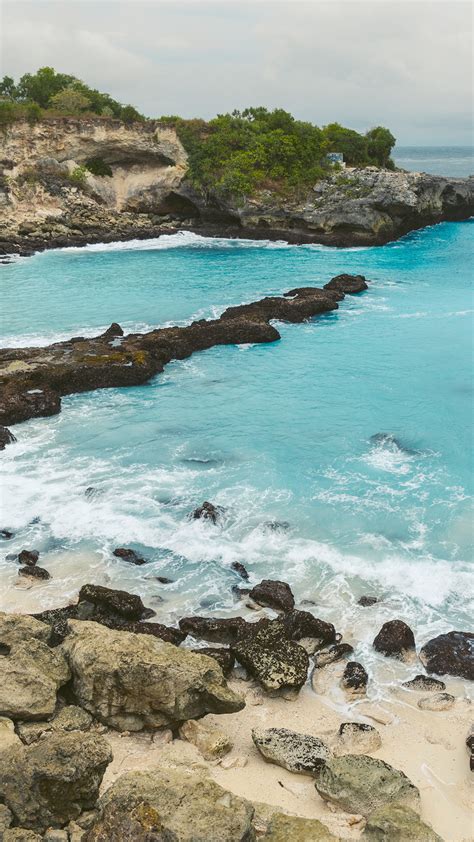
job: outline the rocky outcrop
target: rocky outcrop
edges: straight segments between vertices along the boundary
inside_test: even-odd
[[[419,816],[416,812],[408,807],[397,804],[391,804],[377,809],[369,816],[362,838],[365,842],[443,842],[440,836],[433,831]]]
[[[192,773],[181,770],[157,768],[150,772],[133,772],[124,774],[105,792],[100,801],[100,817],[85,837],[85,842],[100,842],[131,839],[135,841],[147,842],[151,839],[166,842],[194,842],[199,839],[208,842],[250,842],[255,838],[252,823],[254,808],[250,803],[227,791],[201,773]],[[150,830],[164,836],[147,836],[142,832],[145,823],[144,812],[155,824]],[[137,834],[130,833],[130,821],[136,822]]]
[[[286,689],[299,690],[306,682],[309,665],[309,657],[304,648],[292,640],[288,639],[282,623],[276,622],[254,624],[259,627],[254,634],[248,635],[237,641],[232,647],[236,658],[261,685],[268,692]]]
[[[16,441],[15,437],[7,427],[0,426],[0,451],[4,450],[7,445]]]
[[[299,842],[338,842],[338,837],[334,836],[322,823],[315,819],[310,819],[294,816],[287,815],[282,813],[275,813],[272,817],[266,834],[264,837],[265,842]]]
[[[186,358],[195,352],[220,345],[273,342],[281,337],[270,321],[274,319],[299,322],[336,308],[338,293],[315,288],[300,294],[296,289],[292,298],[279,297],[267,298],[251,304],[227,309],[219,319],[197,321],[187,326],[158,329],[144,334],[130,334],[121,338],[118,345],[102,336],[90,339],[78,337],[43,348],[0,349],[0,423],[15,424],[31,418],[55,414],[60,411],[61,395],[111,387],[130,386],[142,384],[158,373],[172,360]],[[204,515],[213,522],[217,519],[218,510],[207,503],[194,513],[198,518]]]
[[[467,679],[474,680],[474,633],[454,631],[441,635],[427,642],[422,648],[419,655],[421,661],[428,672],[443,675],[452,675]]]
[[[291,772],[312,775],[317,774],[331,754],[327,745],[321,740],[311,735],[298,733],[285,728],[257,728],[252,730],[252,738],[255,745],[264,758],[268,761],[281,766]]]
[[[102,722],[118,730],[138,731],[179,725],[186,720],[202,716],[207,713],[231,713],[244,708],[244,701],[227,687],[222,672],[214,659],[177,648],[153,637],[110,630],[96,623],[71,620],[69,624],[70,631],[62,646],[72,673],[74,693],[79,704]]]
[[[347,755],[328,760],[322,769],[316,781],[316,788],[321,797],[348,812],[360,814],[367,817],[380,807],[390,804],[400,804],[411,807],[419,808],[419,791],[404,774],[383,761],[363,755]]]
[[[18,824],[23,827],[43,831],[50,826],[60,827],[77,818],[83,810],[94,806],[105,769],[112,759],[112,752],[106,740],[100,735],[71,733],[54,735],[33,745],[12,747],[0,753],[0,798],[9,808]]]
[[[376,650],[386,656],[406,660],[411,654],[415,652],[415,641],[413,633],[409,626],[404,621],[396,619],[386,622],[382,627],[372,643]]]
[[[249,596],[256,602],[261,605],[270,607],[277,611],[287,612],[293,610],[295,602],[293,594],[288,584],[284,582],[275,580],[262,580],[259,584],[253,587],[250,591]]]
[[[57,716],[53,719],[49,721],[29,722],[22,722],[17,724],[17,731],[21,740],[25,745],[29,745],[55,733],[78,731],[87,731],[92,724],[93,720],[91,715],[81,708],[74,705],[67,705],[60,710]]]

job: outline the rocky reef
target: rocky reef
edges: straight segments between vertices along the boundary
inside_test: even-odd
[[[262,190],[245,199],[226,198],[194,189],[188,178],[188,156],[174,129],[158,122],[125,124],[117,120],[66,117],[44,119],[33,125],[21,121],[4,128],[1,143],[0,170],[0,255],[91,242],[146,238],[185,229],[208,235],[279,239],[295,242],[317,242],[337,246],[382,244],[415,229],[445,220],[463,220],[474,214],[474,178],[456,179],[420,173],[382,170],[372,167],[334,172],[318,182],[303,196],[285,198],[271,190]],[[95,175],[86,168],[90,160],[100,161],[108,175]]]

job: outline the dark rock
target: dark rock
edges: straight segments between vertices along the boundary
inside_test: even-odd
[[[217,661],[225,676],[230,675],[235,663],[235,656],[229,648],[205,647],[198,649],[192,649],[193,652],[213,658]]]
[[[101,336],[101,338],[107,340],[111,340],[117,337],[120,337],[124,335],[124,331],[118,323],[113,322],[110,326]]]
[[[363,607],[369,607],[377,603],[378,603],[378,598],[374,596],[364,595],[360,597],[357,604]]]
[[[470,753],[470,771],[474,773],[474,723],[470,728],[470,729],[466,738],[466,745]]]
[[[18,560],[20,564],[32,566],[36,564],[39,558],[39,551],[35,550],[22,550],[18,556]]]
[[[16,438],[6,426],[0,426],[0,451],[4,450],[7,445],[16,441]]]
[[[151,609],[147,609],[138,595],[119,590],[110,589],[102,586],[90,584],[86,584],[81,589],[79,595],[79,603],[84,602],[89,602],[96,606],[100,606],[127,619],[134,620],[146,619],[155,614]]]
[[[71,605],[67,606],[48,610],[31,615],[35,618],[51,626],[51,637],[50,639],[51,645],[56,646],[64,640],[68,633],[68,628],[67,624],[68,620],[77,618],[77,613],[78,609],[77,605]]]
[[[14,537],[14,533],[9,530],[5,529],[1,529],[3,530],[0,530],[0,537],[4,539],[5,540],[9,540]]]
[[[232,648],[237,660],[252,676],[258,680],[265,690],[274,691],[285,688],[299,689],[306,682],[309,664],[309,657],[303,647],[294,642],[287,639],[283,626],[277,621],[264,623],[247,624],[246,634],[233,644]]]
[[[231,565],[231,569],[238,573],[238,574],[242,579],[247,580],[249,579],[249,575],[245,567],[242,563],[238,562],[233,562]]]
[[[415,691],[442,691],[446,689],[445,683],[439,680],[426,676],[422,674],[418,674],[412,679],[403,683],[402,686]]]
[[[114,550],[113,553],[114,556],[123,560],[129,563],[137,565],[141,565],[146,564],[146,560],[138,555],[134,550],[127,548],[119,547]]]
[[[18,575],[26,577],[30,577],[39,579],[44,580],[48,580],[51,578],[51,574],[45,569],[38,566],[28,565],[29,566],[20,567],[18,570]]]
[[[168,578],[164,576],[156,576],[156,581],[157,581],[161,584],[165,584],[163,585],[174,583],[174,580]]]
[[[259,751],[266,760],[281,766],[291,772],[304,774],[315,775],[319,772],[331,754],[326,744],[321,740],[311,735],[298,733],[285,728],[257,728],[252,730],[252,740]]]
[[[393,657],[404,660],[408,653],[415,651],[415,641],[413,633],[409,626],[404,622],[400,620],[392,620],[385,623],[373,641],[374,648],[379,652],[389,657]]]
[[[246,631],[252,625],[246,622],[243,618],[238,617],[228,618],[211,618],[196,616],[182,618],[179,622],[180,630],[198,639],[203,639],[211,642],[229,644],[235,643]]]
[[[222,314],[221,319],[245,318],[251,320],[264,321],[277,320],[298,323],[315,316],[338,308],[338,304],[332,292],[314,288],[305,288],[301,295],[299,289],[291,290],[292,297],[266,297],[260,301],[228,308]]]
[[[368,675],[364,667],[360,663],[353,661],[349,661],[346,666],[341,681],[342,687],[354,693],[364,693],[368,683]]]
[[[431,640],[422,647],[419,657],[428,672],[443,675],[452,675],[467,679],[474,680],[474,633],[452,631],[441,635]]]
[[[209,520],[215,524],[219,518],[220,512],[219,508],[215,506],[211,503],[206,500],[202,505],[194,510],[192,514],[192,519],[200,519]]]
[[[167,626],[160,623],[154,623],[124,620],[123,618],[108,616],[106,617],[102,616],[98,618],[93,617],[94,620],[111,629],[121,631],[126,631],[138,634],[152,635],[176,646],[180,645],[187,635],[183,632],[176,628]]]
[[[252,588],[250,592],[250,597],[256,602],[261,605],[267,606],[277,611],[291,611],[294,607],[295,600],[290,587],[287,583],[276,580],[262,580],[259,584]]]
[[[352,294],[361,292],[369,288],[368,287],[365,277],[360,275],[341,274],[331,279],[328,283],[324,285],[324,290],[334,290],[346,294]]]
[[[250,588],[242,588],[235,584],[231,588],[232,593],[239,599],[241,599],[250,594]]]
[[[278,620],[284,627],[286,636],[290,639],[298,641],[304,638],[310,638],[320,640],[322,644],[335,642],[336,636],[335,629],[333,625],[318,618],[309,612],[294,609],[281,616]]]
[[[314,663],[317,668],[321,668],[329,664],[340,660],[352,654],[354,650],[352,646],[346,643],[339,643],[341,644],[336,644],[326,649],[324,649],[314,655]]]
[[[31,418],[52,416],[60,412],[61,402],[59,394],[45,384],[40,388],[35,388],[33,384],[23,385],[23,381],[13,379],[2,385],[2,397],[0,401],[0,423],[4,421],[10,424],[20,423]]]

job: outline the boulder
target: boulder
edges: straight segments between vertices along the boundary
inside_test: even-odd
[[[315,819],[310,819],[278,813],[274,813],[272,817],[266,833],[263,839],[269,842],[338,842],[338,837],[334,836],[322,823]]]
[[[34,618],[27,615],[11,614],[0,612],[0,647],[9,649],[17,644],[33,638],[47,643],[49,642],[51,630],[45,623],[41,622]]]
[[[205,759],[210,761],[221,758],[230,752],[233,748],[233,744],[229,737],[222,730],[211,725],[204,720],[187,720],[181,727],[179,731],[180,737],[185,740],[196,746]]]
[[[113,553],[114,556],[134,565],[142,565],[147,563],[145,559],[137,554],[134,550],[127,548],[119,547],[114,550]]]
[[[7,445],[16,441],[16,438],[7,427],[0,425],[0,451],[4,450]]]
[[[10,810],[4,805],[0,803],[0,840],[4,840],[4,834],[7,829],[11,826],[13,820],[13,816]]]
[[[220,507],[216,507],[211,502],[205,501],[202,505],[194,510],[192,514],[192,519],[197,519],[208,520],[215,524],[219,518],[221,511]]]
[[[147,802],[142,802],[129,810],[117,810],[113,802],[104,809],[100,820],[96,820],[91,830],[83,835],[81,842],[120,842],[177,842],[178,837],[173,833],[163,826],[159,812]]]
[[[192,649],[191,651],[201,655],[206,655],[207,657],[211,657],[215,659],[221,668],[224,675],[227,676],[231,673],[235,663],[235,656],[229,648],[207,647],[199,649]]]
[[[110,630],[99,624],[75,620],[69,622],[70,632],[62,645],[72,672],[74,691],[80,705],[106,724],[117,729],[133,731],[180,725],[183,721],[212,713],[232,713],[244,708],[244,701],[227,687],[221,670],[214,659],[178,648],[154,637]]]
[[[334,290],[346,294],[352,294],[361,292],[368,289],[368,285],[364,276],[360,275],[341,274],[331,279],[328,283],[324,285],[324,290]]]
[[[238,573],[238,574],[242,579],[247,580],[249,579],[249,575],[244,565],[240,562],[233,562],[231,565],[231,569]]]
[[[341,681],[341,686],[352,694],[357,695],[362,695],[365,693],[368,682],[368,675],[364,667],[360,663],[353,661],[349,661],[346,666]]]
[[[362,595],[358,600],[357,604],[361,606],[362,607],[369,607],[377,603],[378,603],[378,601],[377,597],[368,595]]]
[[[14,537],[14,533],[10,530],[6,529],[1,529],[0,532],[0,537],[5,540],[9,540]]]
[[[0,657],[0,714],[16,720],[42,720],[53,716],[56,706],[56,695],[58,688],[68,681],[70,673],[66,660],[60,651],[51,649],[42,641],[33,637],[10,646],[10,654]]]
[[[286,636],[291,640],[312,639],[318,642],[319,645],[334,643],[336,639],[336,633],[333,625],[316,617],[311,612],[293,609],[283,614],[278,618],[278,622],[283,626]]]
[[[455,703],[455,697],[447,693],[438,693],[421,698],[418,700],[417,705],[421,710],[430,711],[442,711],[449,710]]]
[[[331,754],[330,750],[323,741],[311,735],[298,733],[285,728],[257,728],[252,730],[252,738],[255,745],[264,758],[268,761],[281,766],[291,772],[313,775],[317,774]]]
[[[77,618],[78,610],[78,606],[75,604],[59,608],[46,610],[42,612],[32,615],[35,619],[41,621],[41,623],[49,627],[51,645],[55,646],[62,642],[68,633],[68,626],[67,624],[69,619]]]
[[[19,563],[23,565],[35,565],[39,558],[39,551],[35,550],[24,550],[19,553],[18,558]]]
[[[415,641],[413,633],[409,626],[403,620],[391,620],[384,624],[373,641],[373,645],[376,650],[386,656],[405,660],[409,654],[415,652]]]
[[[81,588],[79,595],[79,603],[83,602],[87,602],[130,620],[139,620],[149,618],[156,613],[150,609],[147,609],[138,595],[97,585],[87,584]]]
[[[431,829],[412,808],[398,804],[390,804],[381,807],[374,811],[368,818],[365,830],[361,838],[366,842],[443,842],[442,838]]]
[[[10,719],[6,717],[0,716],[0,752],[13,745],[17,745],[21,742],[15,731],[15,723]],[[0,822],[0,841],[1,839],[1,820]]]
[[[418,674],[413,679],[403,682],[402,686],[413,691],[442,691],[446,689],[445,683],[439,680],[422,674]]]
[[[53,719],[49,721],[31,722],[22,722],[17,725],[17,731],[20,738],[24,744],[28,745],[46,736],[59,732],[82,731],[87,731],[92,724],[93,720],[91,715],[81,708],[74,705],[67,705],[59,711],[58,715]]]
[[[290,587],[287,583],[276,580],[262,580],[260,583],[252,588],[249,595],[256,602],[261,605],[269,607],[277,611],[291,611],[294,607],[295,600]]]
[[[18,569],[18,575],[42,580],[47,580],[51,579],[51,574],[44,568],[34,565],[29,565],[24,566]]]
[[[49,826],[62,827],[69,821],[78,817],[83,809],[91,809],[97,800],[99,787],[106,768],[112,759],[112,751],[103,736],[79,733],[57,734],[30,746],[13,747],[0,754],[0,797],[14,815],[15,821],[23,827],[43,831]]]
[[[180,842],[196,842],[200,840],[207,842],[250,842],[254,837],[252,822],[254,808],[249,802],[223,789],[201,772],[191,772],[181,769],[163,769],[157,768],[150,772],[130,772],[123,775],[105,792],[100,801],[101,817],[87,834],[85,842],[95,842],[144,839],[148,841],[149,837],[122,836],[116,825],[134,813],[142,804],[156,812],[151,814],[161,821],[161,832],[167,831],[175,835],[162,838]]]
[[[107,330],[102,334],[100,338],[107,340],[111,340],[115,338],[120,337],[124,335],[124,331],[118,323],[113,322]]]
[[[394,803],[401,804],[419,809],[419,791],[403,772],[397,770],[381,760],[362,755],[346,755],[328,760],[322,768],[316,781],[316,788],[321,797],[347,812],[360,814],[366,817],[380,807]]]
[[[474,680],[474,633],[453,631],[441,635],[431,640],[422,647],[419,657],[428,672],[443,675],[452,675],[467,679]]]
[[[321,668],[327,665],[347,657],[354,652],[352,645],[345,643],[339,643],[322,650],[317,653],[314,657],[314,661],[316,668]]]
[[[474,770],[474,723],[470,727],[468,734],[466,738],[466,745],[469,751],[470,755],[470,769],[472,773]]]
[[[42,842],[42,837],[34,831],[18,827],[10,828],[5,831],[3,835],[3,842]]]
[[[247,628],[252,626],[241,617],[223,618],[210,618],[197,616],[182,618],[179,622],[180,630],[198,639],[203,639],[211,642],[227,644],[233,644],[242,636],[247,632]]]
[[[374,752],[381,748],[382,742],[379,732],[372,726],[367,724],[352,722],[345,722],[340,726],[333,749],[335,754],[339,756],[345,754],[365,754]]]
[[[231,647],[236,658],[261,685],[267,692],[290,688],[299,690],[306,681],[309,665],[309,657],[304,648],[295,642],[288,640],[280,623],[276,621],[272,623],[265,623],[252,634],[248,634]]]

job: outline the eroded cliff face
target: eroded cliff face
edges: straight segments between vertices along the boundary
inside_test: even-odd
[[[62,118],[45,120],[31,126],[25,122],[14,123],[0,134],[0,253],[118,239],[155,236],[182,228],[212,235],[283,238],[293,242],[320,242],[333,245],[382,244],[415,228],[447,219],[465,219],[474,213],[474,179],[453,179],[417,173],[380,171],[373,168],[336,171],[297,200],[285,200],[268,190],[249,199],[237,202],[199,193],[189,184],[187,154],[174,129],[158,123],[126,124],[113,120]],[[90,159],[100,159],[112,174],[97,176],[83,169]]]

